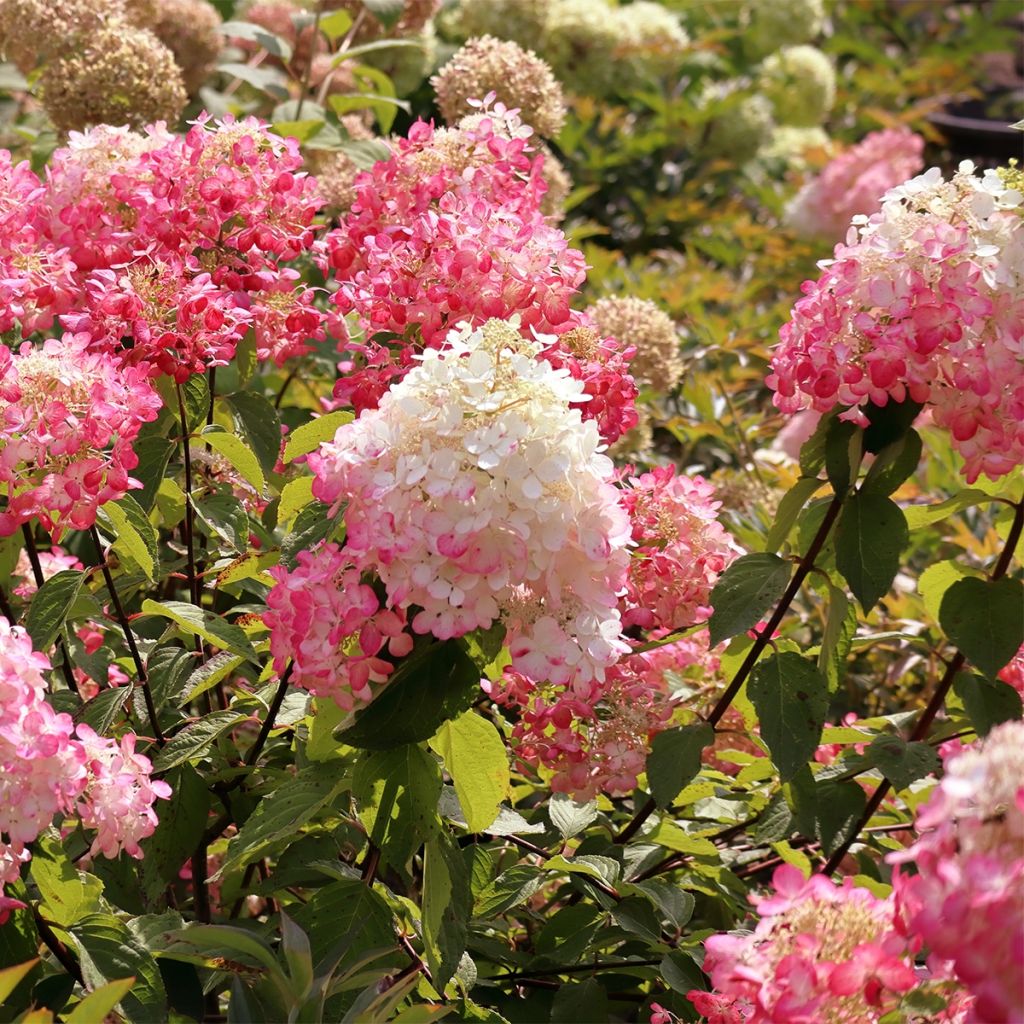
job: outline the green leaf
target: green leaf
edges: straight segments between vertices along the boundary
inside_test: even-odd
[[[156,804],[158,824],[153,834],[140,843],[144,855],[140,868],[143,884],[152,900],[158,897],[165,886],[176,879],[182,866],[198,847],[206,826],[210,805],[210,794],[202,778],[189,765],[181,765],[166,779],[172,790],[171,797]]]
[[[859,823],[866,806],[866,795],[861,786],[852,781],[841,782],[827,781],[817,785],[815,791],[815,803],[816,813],[815,834],[826,855],[830,855],[850,837]]]
[[[119,1011],[131,1024],[153,1024],[167,1020],[167,998],[160,972],[152,956],[138,941],[121,921],[109,914],[90,914],[75,923],[70,930],[79,948],[81,969],[87,986],[96,990],[109,982],[134,977],[134,983],[118,1004]]]
[[[214,646],[239,656],[259,668],[260,662],[250,642],[241,628],[227,622],[215,613],[206,611],[186,602],[173,601],[159,602],[147,598],[142,605],[142,615],[154,615],[167,618],[188,634],[195,635]]]
[[[887,496],[896,491],[916,470],[922,454],[922,442],[919,434],[911,428],[903,437],[883,449],[878,455],[869,469],[861,486],[862,490]]]
[[[444,722],[430,741],[431,748],[443,758],[445,768],[452,779],[469,831],[476,833],[485,831],[495,820],[502,800],[509,794],[510,780],[508,756],[502,739],[493,723],[470,710],[457,718]]]
[[[597,855],[582,855],[566,856],[559,853],[543,863],[544,870],[573,875],[577,874],[596,879],[609,886],[614,886],[619,881],[620,865],[613,858]]]
[[[250,966],[263,968],[283,981],[284,977],[276,958],[270,948],[258,937],[243,929],[234,926],[203,924],[195,924],[167,934],[164,955],[194,963],[212,965],[218,961],[228,960]]]
[[[33,649],[44,652],[49,651],[59,635],[69,612],[79,594],[85,578],[85,572],[71,570],[63,570],[44,582],[32,598],[25,620],[24,625],[32,640]]]
[[[281,72],[272,67],[261,67],[235,62],[226,62],[217,66],[217,71],[247,83],[256,89],[276,99],[283,100],[288,98],[287,80]]]
[[[66,1024],[94,1024],[98,1021],[102,1021],[131,990],[136,980],[134,975],[124,979],[108,982],[87,995],[70,1013],[63,1017]]]
[[[387,30],[394,27],[400,19],[406,5],[404,0],[364,0],[364,6]]]
[[[971,571],[953,559],[932,564],[923,571],[917,581],[917,591],[922,597],[925,608],[934,621],[938,621],[943,598],[950,587],[957,581],[972,576]]]
[[[810,498],[821,486],[821,481],[814,477],[801,477],[786,493],[779,502],[773,524],[765,540],[764,547],[767,552],[776,553],[786,541],[801,510]]]
[[[780,771],[780,782],[788,782],[813,756],[818,746],[828,707],[828,688],[826,680],[815,666],[796,653],[787,652],[770,657],[756,666],[748,685],[748,695],[758,714],[761,737],[768,746],[773,762]]]
[[[319,448],[322,443],[333,440],[339,428],[353,420],[353,413],[346,411],[334,411],[318,417],[292,431],[288,434],[282,461],[288,463]]]
[[[128,494],[118,501],[106,503],[98,512],[97,522],[113,539],[114,550],[138,566],[149,580],[155,580],[159,564],[157,532],[150,522],[144,509]]]
[[[472,895],[468,870],[460,851],[444,831],[426,843],[424,862],[422,919],[424,945],[435,988],[441,993],[454,973],[466,948],[468,922],[472,909]]]
[[[46,919],[64,927],[74,924],[78,919],[100,909],[103,890],[103,882],[93,875],[78,871],[59,842],[54,839],[44,836],[37,840],[31,862],[31,876],[40,892]]]
[[[279,415],[273,405],[261,395],[247,391],[240,391],[229,396],[225,399],[235,421],[236,427],[256,455],[265,473],[271,473],[278,460],[282,440]]]
[[[352,17],[346,10],[337,10],[322,15],[319,24],[319,30],[330,39],[332,43],[344,36],[352,26]]]
[[[367,752],[357,764],[352,775],[352,792],[359,805],[359,817],[371,842],[381,850],[382,859],[398,868],[402,868],[423,843],[435,836],[441,827],[437,809],[442,787],[441,773],[435,760],[418,745],[408,744],[401,747]]]
[[[0,970],[0,1005],[6,1006],[8,999],[23,979],[28,976],[39,961],[38,957],[24,963]]]
[[[283,540],[281,546],[281,563],[293,569],[299,552],[313,547],[333,534],[337,524],[337,518],[328,515],[328,506],[316,500],[303,508],[296,517],[292,526],[292,531]]]
[[[196,668],[188,677],[183,689],[176,699],[177,706],[182,707],[215,686],[238,668],[244,661],[243,657],[222,650]]]
[[[261,496],[265,490],[266,482],[263,470],[252,448],[239,437],[216,426],[211,426],[204,429],[200,435],[203,443],[208,445],[225,458],[250,486]]]
[[[205,422],[209,413],[210,397],[209,387],[205,375],[200,373],[191,375],[185,382],[179,385],[181,397],[185,410],[187,429],[191,432],[200,424]]]
[[[486,919],[495,918],[530,898],[544,883],[545,877],[541,869],[531,865],[517,865],[503,872],[483,890],[477,900],[474,915]]]
[[[240,500],[226,491],[205,495],[193,505],[198,525],[203,527],[211,538],[222,542],[235,552],[245,552],[248,546],[249,534],[249,521],[245,508]]]
[[[373,111],[381,131],[386,134],[390,129],[399,110],[409,113],[411,108],[408,102],[392,96],[370,93],[334,94],[328,98],[329,105],[339,117],[352,112],[368,109]]]
[[[552,1024],[580,1024],[580,1022],[604,1022],[612,1019],[607,994],[596,978],[588,978],[582,981],[562,984],[556,991],[550,1019]]]
[[[826,475],[836,495],[841,495],[847,491],[857,476],[863,453],[863,434],[859,427],[855,424],[837,419],[833,421],[826,437],[825,458]]]
[[[262,857],[282,840],[293,838],[306,822],[310,821],[324,808],[332,804],[350,785],[342,763],[320,763],[301,770],[298,775],[262,799],[236,836],[230,841],[224,862],[214,879]]]
[[[109,733],[121,710],[132,694],[132,686],[121,686],[104,689],[95,697],[89,700],[74,716],[76,723],[83,722],[102,735]]]
[[[818,659],[818,668],[825,676],[830,691],[834,692],[838,688],[846,658],[849,654],[858,623],[856,612],[844,591],[828,582],[829,609]]]
[[[771,609],[775,606],[784,593],[792,575],[792,565],[774,554],[755,553],[742,556],[732,563],[720,577],[711,594],[711,603],[714,610],[709,622],[710,644],[713,648],[719,643],[751,628]]]
[[[827,439],[833,423],[837,421],[839,409],[834,409],[821,417],[813,433],[802,445],[799,456],[799,463],[801,474],[806,477],[816,477],[825,464],[826,448]]]
[[[443,722],[456,717],[468,710],[479,695],[480,672],[456,640],[431,644],[410,656],[397,668],[388,684],[366,709],[357,714],[353,725],[340,734],[339,739],[348,745],[371,750],[382,750],[427,740],[435,734]]]
[[[192,760],[197,760],[209,755],[210,749],[217,738],[240,722],[246,720],[248,716],[238,711],[223,710],[215,712],[187,725],[170,740],[156,755],[153,768],[161,773]]]
[[[176,644],[165,646],[160,646],[151,652],[146,663],[147,675],[156,706],[158,710],[166,703],[177,698],[185,684],[194,663],[194,655]]]
[[[861,491],[851,496],[843,506],[836,531],[836,564],[866,613],[887,593],[900,566],[900,556],[909,539],[907,525],[901,509],[889,498],[879,494]]]
[[[596,799],[583,803],[577,803],[565,793],[554,793],[548,803],[548,814],[552,823],[558,830],[564,839],[569,839],[586,830],[586,828],[596,820],[598,812]]]
[[[1024,713],[1021,696],[1013,687],[1000,680],[989,680],[973,673],[963,672],[958,674],[954,681],[953,689],[963,704],[976,731],[984,737],[994,726],[1006,721],[1020,719]]]
[[[1024,642],[1024,583],[1016,579],[1005,577],[996,581],[966,578],[953,583],[943,596],[939,618],[940,624],[950,639],[982,673],[992,679],[1013,657]]]
[[[284,525],[290,522],[300,511],[314,500],[312,490],[313,478],[309,476],[303,476],[289,481],[285,486],[282,492],[278,508],[278,524]]]
[[[340,945],[344,948],[346,958],[357,958],[371,950],[391,949],[395,945],[391,911],[385,901],[373,888],[356,879],[336,881],[317,890],[307,903],[296,907],[292,913],[293,920],[306,932],[310,939],[314,962],[319,962]],[[397,957],[404,957],[404,953],[397,953]]]
[[[653,879],[640,882],[632,883],[630,887],[646,896],[671,926],[681,930],[691,920],[695,907],[695,897],[676,884]]]
[[[173,442],[163,437],[151,436],[136,441],[133,447],[140,462],[132,474],[143,484],[143,489],[132,492],[134,497],[142,509],[147,513],[151,510],[155,502],[157,492],[172,454],[176,446]]]
[[[991,497],[980,489],[965,489],[950,499],[934,504],[909,506],[903,510],[910,530],[915,530],[934,524],[963,509],[991,501]]]
[[[886,779],[890,781],[897,792],[906,788],[912,783],[938,770],[941,765],[938,755],[928,744],[920,742],[907,743],[902,737],[892,734],[880,734],[873,739],[866,751],[869,762],[880,770]]]
[[[714,731],[710,725],[702,722],[679,728],[664,730],[655,736],[648,755],[646,768],[648,783],[655,801],[659,807],[668,807],[680,792],[700,772],[702,751],[714,742]]]

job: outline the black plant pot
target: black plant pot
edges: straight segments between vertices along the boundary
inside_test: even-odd
[[[985,163],[1004,162],[1011,157],[1024,157],[1024,132],[1009,126],[1024,117],[1024,98],[1020,90],[1002,90],[992,92],[981,98],[957,101],[948,104],[940,111],[929,116],[928,120],[945,136],[954,155],[962,159],[980,160]]]

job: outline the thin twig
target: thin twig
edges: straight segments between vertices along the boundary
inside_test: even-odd
[[[59,939],[53,931],[49,924],[41,915],[37,907],[33,905],[31,909],[38,934],[44,943],[61,965],[76,982],[84,987],[85,983],[80,966],[67,948]]]
[[[290,662],[281,676],[278,687],[273,698],[265,720],[253,746],[247,754],[244,763],[248,766],[253,766],[260,755],[272,729],[285,697],[293,667],[294,662]],[[238,781],[240,784],[241,776]]]
[[[26,551],[28,555],[37,588],[42,588],[45,582],[32,530],[28,523],[22,523],[22,531]],[[69,689],[80,696],[79,690],[73,672],[71,661],[62,626],[56,638],[56,645],[62,656],[61,670]]]
[[[158,722],[157,711],[146,671],[132,630],[114,583],[97,529],[94,524],[89,530],[99,559],[102,572],[119,624],[123,632],[135,666],[138,679],[138,685],[142,688],[149,718],[155,739],[158,745],[162,746],[166,741]]]
[[[176,389],[182,433],[181,441],[185,476],[186,505],[183,526],[187,560],[187,574],[191,603],[199,607],[201,603],[198,578],[196,568],[194,545],[194,511],[192,501],[192,478],[188,422],[180,384],[176,384]]]

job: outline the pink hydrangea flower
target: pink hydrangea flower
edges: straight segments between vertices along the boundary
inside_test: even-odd
[[[1011,686],[1024,698],[1024,645],[1011,660],[998,674],[997,678]]]
[[[704,970],[711,977],[714,993],[695,991],[688,994],[691,1001],[709,1020],[750,1024],[812,1024],[825,1020],[839,1024],[875,1024],[900,1005],[903,996],[931,978],[915,969],[916,943],[895,928],[893,898],[882,899],[847,878],[840,887],[818,874],[807,880],[797,868],[784,864],[773,874],[774,896],[752,898],[760,917],[753,932],[718,934],[706,939]],[[958,1010],[944,1011],[939,1020],[953,1020]]]
[[[629,515],[635,547],[631,558],[626,591],[621,603],[624,626],[638,626],[646,630],[687,628],[710,617],[710,594],[718,577],[739,553],[739,549],[717,518],[720,502],[714,501],[714,486],[702,478],[676,475],[675,467],[658,467],[647,473],[627,479],[621,493],[621,503]]]
[[[816,177],[802,188],[787,209],[787,222],[801,234],[836,239],[844,236],[853,217],[859,214],[870,215],[878,210],[883,196],[891,189],[923,170],[924,139],[907,129],[888,129],[868,134],[862,141],[834,158]]]
[[[928,404],[936,426],[949,430],[954,448],[964,457],[966,479],[973,483],[981,473],[998,478],[1024,462],[1024,221],[1020,215],[1022,193],[1005,187],[997,172],[976,176],[969,162],[947,183],[935,169],[888,192],[879,213],[858,221],[831,261],[823,261],[821,278],[803,284],[804,297],[794,307],[791,320],[783,326],[767,383],[775,392],[774,405],[790,415],[808,407],[822,413],[843,405],[842,418],[866,426],[865,405],[909,401]]]
[[[81,341],[66,339],[47,341],[41,349],[26,343],[16,354],[0,346],[0,480],[8,487],[7,506],[0,514],[0,535],[10,535],[22,524],[38,517],[56,540],[65,528],[86,529],[95,522],[97,509],[106,502],[120,498],[132,488],[142,486],[129,475],[139,461],[131,446],[143,423],[154,420],[162,403],[139,370],[118,368],[109,356],[88,352]]]
[[[967,1020],[973,1024],[1010,1024],[1024,1018],[1024,915],[1020,912],[1024,904],[1024,722],[1010,721],[994,728],[984,740],[966,747],[944,749],[945,775],[917,815],[918,839],[911,848],[888,856],[897,866],[913,862],[918,873],[911,875],[899,867],[894,878],[900,921],[908,934],[923,940],[935,959],[947,961],[975,998]]]

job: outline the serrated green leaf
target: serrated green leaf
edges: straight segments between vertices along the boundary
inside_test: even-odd
[[[796,653],[787,652],[770,657],[756,666],[748,685],[748,695],[758,714],[761,737],[768,746],[773,762],[779,770],[781,782],[788,782],[813,756],[819,743],[828,706],[828,688],[826,680],[815,666]]]
[[[939,620],[943,630],[974,666],[991,679],[1010,661],[1024,642],[1024,583],[1014,578],[1005,577],[994,581],[967,577],[952,584],[942,598]]]
[[[845,592],[829,582],[828,587],[829,598],[828,615],[822,637],[822,641],[818,659],[818,668],[825,676],[830,691],[836,691],[841,680],[843,666],[851,648],[858,621],[855,608],[851,604]]]
[[[154,769],[162,773],[192,760],[196,760],[208,756],[211,747],[218,737],[249,716],[229,709],[215,712],[187,725],[170,740],[157,754],[154,761]]]
[[[844,494],[856,478],[863,455],[863,433],[857,425],[846,421],[834,420],[831,425],[826,437],[825,452],[825,465],[827,477],[836,495]]]
[[[25,628],[32,639],[33,649],[44,652],[49,651],[60,633],[69,612],[80,592],[85,578],[85,572],[72,570],[63,570],[45,581],[33,596],[24,623]]]
[[[786,493],[779,502],[773,524],[765,540],[764,547],[766,552],[776,553],[786,541],[800,512],[808,500],[821,486],[821,481],[814,477],[801,477]]]
[[[292,480],[287,483],[282,491],[278,511],[278,524],[287,525],[300,511],[314,500],[312,490],[313,478],[309,476],[303,476]]]
[[[118,501],[106,503],[98,512],[97,522],[112,539],[114,550],[138,566],[149,580],[154,580],[159,566],[158,555],[158,536],[145,511],[129,494]]]
[[[187,429],[191,431],[206,421],[209,412],[210,394],[208,383],[204,374],[200,373],[191,376],[185,381],[179,385],[182,403],[184,406]]]
[[[901,554],[909,539],[906,521],[900,508],[890,499],[882,495],[861,491],[851,496],[842,507],[836,533],[836,564],[866,613],[887,593],[899,569]]]
[[[280,842],[293,837],[304,824],[312,819],[324,808],[332,804],[350,785],[345,765],[338,763],[319,763],[302,770],[296,777],[260,801],[237,835],[230,841],[224,863],[214,878],[220,878],[225,874],[262,857]]]
[[[816,817],[815,822],[815,835],[827,856],[839,848],[853,833],[860,821],[866,806],[866,795],[861,786],[852,781],[845,782],[828,781],[817,784],[815,792]]]
[[[172,789],[171,797],[156,803],[158,822],[155,832],[140,843],[143,853],[140,870],[142,883],[151,899],[158,897],[166,885],[177,878],[182,866],[198,847],[206,827],[211,797],[206,785],[198,773],[186,763],[173,770],[166,780]]]
[[[64,927],[71,925],[83,916],[100,910],[103,891],[103,882],[93,875],[78,871],[59,842],[52,838],[43,836],[37,839],[31,863],[31,876],[39,891],[46,918]]]
[[[382,859],[401,870],[421,845],[436,835],[441,827],[437,809],[442,785],[440,770],[435,760],[415,743],[399,747],[365,753],[357,764],[352,774],[352,792],[359,805],[359,817],[371,841],[380,849]]]
[[[265,473],[271,473],[278,460],[282,439],[279,415],[273,405],[261,395],[247,391],[240,391],[226,397],[225,401],[234,419],[236,427],[256,456]]]
[[[908,506],[903,510],[910,530],[914,530],[932,525],[963,509],[991,501],[991,497],[980,489],[966,489],[949,499],[933,504]]]
[[[353,413],[341,410],[324,414],[297,428],[289,433],[284,452],[283,461],[288,463],[319,448],[322,443],[333,440],[339,428],[353,420]]]
[[[785,591],[792,574],[792,565],[774,554],[756,553],[742,556],[732,563],[720,577],[711,594],[711,603],[714,610],[709,622],[710,644],[713,648],[719,643],[751,628],[777,603]]]
[[[76,723],[84,722],[101,735],[108,734],[122,709],[132,693],[132,686],[122,686],[105,689],[84,704],[74,716]]]
[[[480,894],[476,902],[474,916],[482,918],[491,918],[496,917],[528,900],[541,886],[546,880],[541,868],[519,864],[503,872],[488,885]]]
[[[108,982],[87,995],[63,1018],[66,1024],[95,1024],[95,1022],[105,1020],[109,1014],[131,990],[136,980],[134,975],[126,978]]]
[[[235,38],[257,43],[270,53],[279,58],[286,63],[292,59],[292,47],[286,40],[260,25],[245,21],[226,21],[218,27],[218,31],[230,40]]]
[[[548,806],[548,814],[552,823],[558,830],[564,839],[570,839],[582,832],[597,819],[598,812],[596,799],[583,803],[577,803],[568,794],[556,793],[551,796]]]
[[[916,470],[922,454],[922,442],[919,434],[911,428],[905,435],[890,445],[882,449],[870,467],[861,486],[862,490],[887,496],[896,491]]]
[[[142,605],[142,615],[155,615],[169,619],[187,633],[198,636],[212,645],[237,655],[259,668],[260,662],[250,642],[241,628],[226,621],[214,613],[185,602],[172,601],[160,602],[148,598]]]
[[[661,807],[668,807],[683,789],[700,772],[702,751],[714,741],[714,731],[710,725],[702,722],[683,727],[664,730],[655,736],[648,755],[646,769],[649,786],[656,803]]]
[[[917,581],[917,591],[922,597],[925,608],[933,620],[938,621],[943,598],[948,589],[956,582],[972,575],[971,571],[954,560],[947,560],[932,564],[923,571]]]
[[[371,750],[382,750],[427,740],[435,734],[442,723],[467,711],[479,694],[480,672],[456,641],[447,641],[432,644],[403,661],[387,685],[368,707],[356,715],[353,725],[340,734],[339,739],[348,745]]]
[[[202,442],[208,445],[225,458],[242,477],[260,496],[264,493],[266,480],[258,459],[250,446],[239,437],[218,427],[214,426],[205,428],[200,435]]]
[[[135,499],[143,510],[147,513],[151,510],[155,502],[158,489],[162,480],[171,456],[177,446],[165,437],[152,436],[137,440],[133,448],[140,462],[132,473],[143,485],[142,489],[132,492]]]
[[[216,685],[237,669],[245,661],[242,657],[227,651],[220,651],[196,668],[188,677],[183,689],[176,699],[177,706],[182,707]]]
[[[424,857],[423,904],[422,920],[424,944],[435,987],[441,992],[454,974],[466,947],[469,919],[472,909],[472,895],[467,867],[459,849],[442,830],[427,842]]]
[[[994,726],[1006,721],[1020,719],[1024,713],[1021,696],[1013,687],[1000,680],[989,680],[973,673],[963,672],[958,674],[954,682],[954,692],[963,704],[978,735],[986,735]]]
[[[874,738],[865,751],[869,762],[880,770],[885,777],[890,781],[897,792],[906,788],[912,783],[938,770],[941,765],[938,755],[929,745],[921,742],[908,743],[899,736],[892,734],[880,734]]]
[[[510,777],[508,757],[503,740],[493,724],[472,710],[457,718],[444,722],[429,742],[431,748],[442,757],[445,769],[451,777],[469,830],[475,833],[484,831],[495,821],[501,801],[509,795]]]

